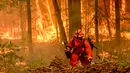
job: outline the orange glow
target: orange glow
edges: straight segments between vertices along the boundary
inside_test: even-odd
[[[5,30],[7,31],[1,32],[1,39],[9,39],[11,40],[16,39],[21,39],[21,38],[20,34],[19,34],[21,30],[18,31],[18,28],[16,28],[12,29],[13,30],[9,29]],[[17,35],[19,36],[14,36]]]
[[[125,3],[126,5],[125,0],[122,0],[122,4],[121,11],[122,9],[121,13],[124,14],[125,12],[125,7],[126,9],[125,5]]]
[[[10,37],[9,36],[9,31],[6,32],[6,34],[5,32],[3,36],[5,37],[1,37],[2,39]]]
[[[40,0],[35,0],[36,2],[37,14],[39,18],[37,19],[36,24],[36,30],[38,34],[37,33],[37,37],[36,41],[41,42],[42,40],[43,42],[43,37],[42,33],[43,29],[42,22],[42,18],[43,18],[41,13],[40,8],[38,4],[38,1]],[[39,41],[39,40],[40,40],[41,41]]]
[[[105,57],[109,57],[111,55],[107,52],[103,51],[103,52],[99,54],[100,56]]]
[[[110,0],[110,19],[114,19],[116,17],[114,16],[115,14],[114,1],[112,0]]]
[[[37,19],[36,20],[36,24],[32,25],[35,26],[36,29],[31,30],[34,31],[31,33],[36,33],[32,35],[33,37],[33,42],[51,42],[55,40],[56,40],[56,33],[57,35],[56,31],[54,23],[55,23],[53,19],[54,19],[53,16],[52,10],[54,9],[51,8],[51,4],[49,0],[45,0],[44,6],[47,8],[45,8],[47,12],[46,13],[48,21],[44,22],[45,21],[42,13],[43,13],[45,12],[41,12],[40,6],[39,4],[39,0],[35,0],[36,6],[36,14],[37,14],[39,18]],[[82,24],[82,26],[83,24],[82,29],[85,30],[86,25],[87,27],[86,31],[88,29],[90,30],[86,32],[89,32],[89,35],[94,35],[95,37],[95,33],[94,22],[92,22],[92,20],[94,16],[94,11],[91,7],[89,10],[88,5],[86,5],[86,8],[88,8],[88,10],[85,9],[85,4],[86,3],[82,2],[86,0],[81,0],[81,15],[82,19],[81,17]],[[13,28],[7,27],[8,29],[5,28],[7,24],[4,24],[4,21],[1,26],[0,33],[1,40],[2,39],[10,39],[12,40],[17,39],[21,39],[21,27],[15,25],[15,27],[11,25],[12,27]],[[68,20],[68,10],[65,8],[68,8],[66,3],[66,5],[64,4],[65,0],[62,1],[64,2],[61,2],[61,10],[62,14],[61,12],[62,17],[61,15],[63,22],[63,26],[65,27],[65,31],[68,36],[68,27],[69,29]],[[105,21],[102,22],[103,25],[98,24],[100,25],[99,28],[99,37],[101,37],[102,36],[104,41],[107,40],[109,40],[109,32],[107,27]],[[110,20],[113,20],[113,21],[110,22],[110,24],[116,22],[114,21],[115,16],[114,1],[110,0]],[[130,33],[128,32],[121,32],[121,37],[125,37],[126,41],[128,39],[130,39]],[[121,16],[124,12],[125,14],[125,0],[123,0],[122,3],[121,12]],[[116,32],[115,28],[112,27],[112,24],[111,26],[111,31],[112,37],[114,37]],[[92,25],[92,26],[90,29],[89,27]],[[123,24],[122,22],[121,20],[121,24]],[[90,23],[91,21],[91,25]],[[125,23],[124,25],[126,25]],[[44,27],[45,26],[47,27]]]
[[[36,22],[36,26],[37,36],[36,34],[37,37],[36,42],[50,42],[50,40],[52,40],[56,38],[56,32],[52,18],[51,12],[50,9],[48,2],[47,0],[47,5],[46,6],[48,10],[48,15],[50,16],[47,16],[51,19],[50,22],[52,25],[50,25],[46,28],[43,29],[43,23],[42,25],[43,19],[43,17],[39,6],[38,3],[39,0],[34,0],[36,1],[37,13],[37,14],[39,17]]]
[[[39,18],[37,19],[36,20],[36,24],[32,25],[35,26],[35,29],[32,29],[32,34],[33,32],[32,37],[33,35],[32,39],[33,37],[33,42],[51,42],[55,40],[56,38],[56,30],[52,19],[51,10],[49,6],[48,0],[46,2],[46,7],[48,12],[46,13],[48,13],[47,16],[50,20],[49,22],[43,23],[44,21],[43,20],[43,16],[40,9],[39,4],[39,0],[35,0],[36,6],[36,10],[37,8],[36,14],[37,14]],[[17,26],[19,25],[16,26],[16,25],[12,27],[11,28],[7,27],[9,29],[5,29],[6,25],[5,27],[6,23],[4,26],[4,23],[1,29],[0,34],[1,39],[8,39],[12,40],[17,39],[21,39],[21,27]],[[42,25],[48,25],[44,28],[43,29],[44,26]]]
[[[54,24],[52,19],[52,15],[50,6],[48,2],[48,0],[46,2],[46,7],[47,7],[50,20],[50,22],[53,26]]]
[[[61,3],[61,18],[63,22],[63,24],[65,31],[66,35],[70,35],[68,33],[69,26],[68,23],[69,23],[68,18],[68,9],[67,11],[68,5],[67,6],[68,2],[67,0],[62,0]]]
[[[130,39],[130,32],[122,32],[121,35],[121,37],[125,37],[126,40]]]

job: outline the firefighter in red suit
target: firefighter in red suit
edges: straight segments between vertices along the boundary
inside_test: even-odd
[[[70,51],[71,51],[70,62],[70,66],[71,64],[72,68],[74,68],[78,62],[80,59],[80,61],[82,65],[83,66],[87,66],[88,64],[92,59],[92,51],[89,43],[86,39],[85,41],[83,37],[83,32],[79,29],[80,30],[76,30],[76,32],[73,38],[69,41],[68,46],[71,47],[67,50]]]

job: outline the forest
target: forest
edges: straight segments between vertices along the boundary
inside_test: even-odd
[[[130,14],[130,0],[0,0],[0,73],[129,73],[130,71]],[[81,29],[83,32],[84,38],[90,38],[96,48],[93,48],[92,51],[93,56],[91,63],[87,67],[83,67],[79,60],[75,69],[71,69],[70,60],[66,56],[65,51],[67,46],[62,42],[68,43],[73,37],[77,29]]]

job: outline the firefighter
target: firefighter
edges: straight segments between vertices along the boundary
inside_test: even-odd
[[[77,29],[73,37],[69,42],[68,44],[69,48],[68,51],[71,51],[70,62],[70,66],[71,64],[72,68],[74,68],[78,62],[79,61],[80,61],[82,66],[87,66],[90,61],[91,63],[92,59],[92,50],[88,41],[84,39],[84,35],[82,31],[83,30],[78,29],[78,31]]]

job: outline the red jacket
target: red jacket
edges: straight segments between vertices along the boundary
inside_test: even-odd
[[[87,49],[85,50],[86,51],[86,53],[88,55],[88,57],[92,57],[92,50],[89,43],[87,40],[84,40],[84,41],[82,40],[83,42],[78,47],[81,47],[81,48]],[[68,43],[68,46],[70,46],[70,48],[76,48],[75,44],[74,44],[74,39],[71,39],[70,42]],[[83,46],[80,46],[83,45]],[[83,47],[83,46],[85,46]]]

